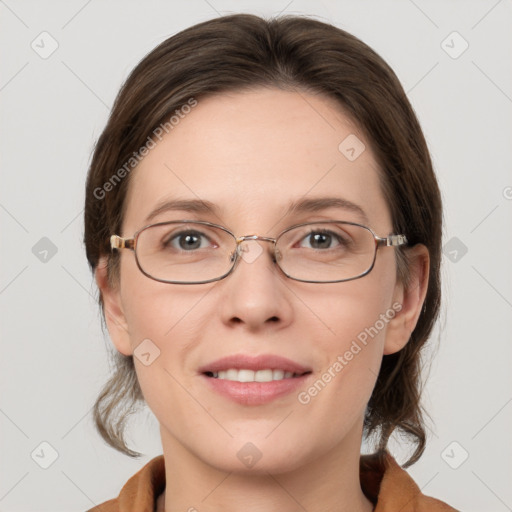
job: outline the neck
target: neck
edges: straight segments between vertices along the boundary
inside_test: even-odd
[[[361,491],[359,478],[359,465],[361,434],[356,431],[343,438],[343,443],[296,469],[285,472],[273,472],[262,469],[258,472],[245,473],[234,471],[222,471],[199,459],[162,428],[162,442],[165,461],[166,488],[158,501],[157,512],[197,511],[206,512],[238,512],[242,510],[247,512],[266,511],[295,512],[302,509],[311,512],[370,512],[374,508]]]

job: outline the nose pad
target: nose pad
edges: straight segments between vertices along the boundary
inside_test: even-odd
[[[239,244],[239,253],[242,259],[247,263],[252,263],[258,259],[264,251],[262,245],[255,240],[245,240]]]
[[[247,241],[243,241],[237,245],[236,249],[229,254],[229,260],[231,264],[236,260],[241,258],[250,263],[250,262],[254,261],[255,257],[259,256],[258,252],[261,254],[262,250],[260,245],[260,250],[252,251],[252,255],[251,252],[250,245],[247,244]]]

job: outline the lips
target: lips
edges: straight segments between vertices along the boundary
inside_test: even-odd
[[[312,378],[312,372],[311,368],[286,358],[275,355],[269,355],[251,356],[243,354],[235,354],[209,363],[199,368],[199,374],[204,384],[212,391],[236,403],[246,406],[261,406],[272,402],[278,399],[284,399],[294,393]],[[270,369],[272,372],[272,379],[269,380]]]
[[[262,370],[279,370],[299,376],[311,372],[311,368],[308,367],[286,358],[276,355],[268,355],[252,356],[244,354],[236,354],[216,360],[201,367],[197,370],[202,374],[212,376],[221,372],[234,369],[239,370],[250,370],[256,372]]]

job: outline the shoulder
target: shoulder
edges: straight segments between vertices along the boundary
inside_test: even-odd
[[[97,505],[86,512],[153,512],[157,501],[158,497],[165,488],[165,468],[163,455],[159,455],[150,461],[128,480],[121,490],[118,497]]]
[[[403,512],[457,512],[454,508],[439,500],[424,495],[418,486],[406,471],[400,467],[393,457],[388,453],[378,453],[380,454],[362,456],[360,468],[361,485],[368,498],[376,505],[375,512],[395,512],[399,510]]]

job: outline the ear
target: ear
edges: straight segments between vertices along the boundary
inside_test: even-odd
[[[128,325],[124,313],[122,304],[119,284],[114,288],[109,285],[107,274],[107,261],[106,257],[101,257],[95,272],[95,279],[102,296],[105,318],[110,337],[114,345],[119,352],[124,355],[132,355],[133,351],[131,347]]]
[[[430,261],[428,249],[422,244],[418,244],[408,250],[407,255],[409,271],[409,279],[407,283],[397,282],[395,289],[394,297],[393,308],[397,313],[389,323],[387,328],[386,337],[384,348],[384,355],[396,353],[406,345],[417,323],[419,317],[422,310],[427,291],[428,285]]]

